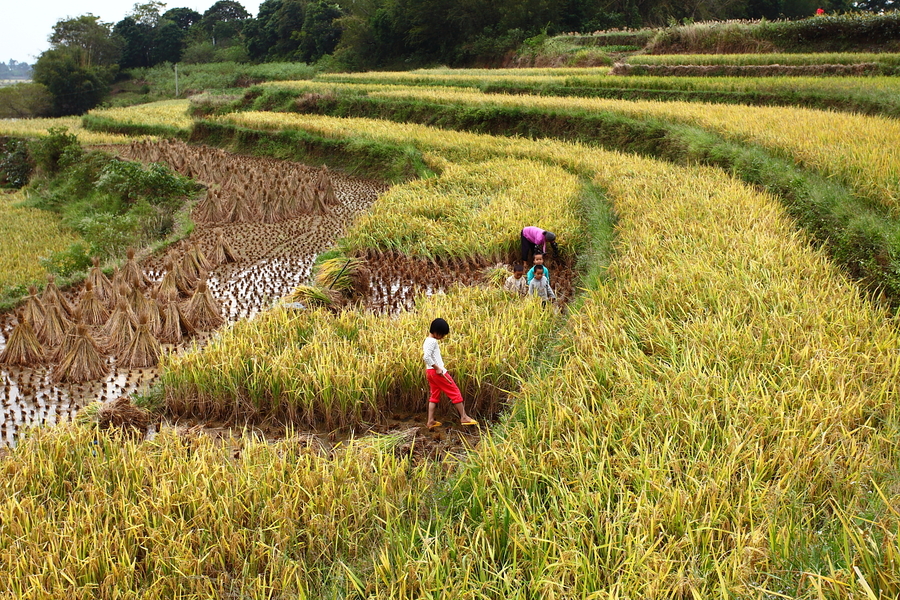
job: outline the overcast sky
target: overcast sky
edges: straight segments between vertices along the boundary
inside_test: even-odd
[[[117,22],[130,12],[135,2],[131,0],[118,1],[114,0],[0,0],[0,61],[6,62],[12,59],[33,64],[38,56],[49,47],[48,39],[53,27],[58,20],[68,17],[74,17],[89,13],[99,16],[102,22]],[[166,9],[180,7],[188,7],[202,13],[217,0],[183,0],[167,3]],[[256,16],[261,0],[238,0],[252,16]]]

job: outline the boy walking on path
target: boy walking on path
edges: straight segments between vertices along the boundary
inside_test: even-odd
[[[444,366],[440,352],[438,341],[442,339],[449,334],[449,325],[443,318],[438,318],[431,322],[429,333],[423,344],[423,352],[426,369],[426,378],[429,384],[430,392],[428,403],[428,414],[426,426],[430,429],[441,425],[440,421],[435,421],[434,416],[435,407],[439,401],[441,392],[446,394],[458,411],[462,425],[477,425],[477,421],[467,415],[464,406],[464,400],[458,387]]]

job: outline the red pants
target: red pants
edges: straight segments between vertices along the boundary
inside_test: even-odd
[[[430,393],[429,402],[438,404],[441,392],[446,394],[453,404],[464,402],[461,392],[448,372],[442,375],[437,375],[435,369],[426,369],[426,376],[430,389]]]

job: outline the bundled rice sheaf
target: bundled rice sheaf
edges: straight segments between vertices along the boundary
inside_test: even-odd
[[[337,203],[336,197],[327,168],[323,167],[316,181],[315,188],[315,205],[313,208],[314,211],[321,214],[329,212],[329,206]]]
[[[39,341],[31,324],[22,312],[18,315],[18,323],[10,335],[5,348],[0,354],[0,365],[30,366],[42,363],[45,359],[44,350]]]
[[[100,429],[116,428],[128,432],[136,432],[145,435],[151,420],[149,412],[133,404],[128,397],[120,397],[115,400],[103,403],[96,412],[96,421]]]
[[[151,297],[146,299],[143,312],[136,313],[139,321],[144,317],[147,321],[148,327],[150,331],[154,336],[158,336],[162,328],[162,312],[160,306],[154,293],[151,293]]]
[[[158,338],[162,343],[179,344],[186,338],[196,334],[196,328],[184,314],[177,302],[170,302],[164,307],[162,328]]]
[[[482,270],[485,280],[490,286],[497,287],[502,287],[512,272],[504,263],[499,263],[492,266],[487,267]]]
[[[225,216],[222,199],[218,190],[210,189],[205,197],[192,212],[192,217],[195,221],[205,223],[214,223],[223,221]]]
[[[190,248],[186,254],[186,258],[192,262],[198,275],[204,272],[208,272],[214,267],[201,250],[196,242],[193,242]]]
[[[148,307],[151,302],[142,292],[139,288],[133,288],[128,291],[126,298],[136,318],[140,315],[147,313]],[[135,325],[137,324],[137,320],[134,321]]]
[[[351,294],[356,290],[368,290],[370,274],[364,259],[353,257],[339,256],[322,262],[317,266],[316,283],[322,288],[328,288],[346,294]]]
[[[212,295],[205,280],[201,280],[198,285],[197,291],[191,299],[188,305],[187,311],[187,317],[196,328],[200,330],[210,330],[219,326],[224,323],[224,319],[221,314],[221,310],[218,303]]]
[[[33,285],[29,287],[29,293],[23,311],[23,318],[31,324],[35,333],[39,332],[44,322],[46,310],[38,294],[36,287]]]
[[[45,289],[42,297],[42,301],[45,307],[51,304],[55,304],[59,306],[67,318],[73,314],[73,309],[72,307],[65,298],[55,283],[55,277],[52,275],[48,275],[48,283]]]
[[[145,368],[157,365],[161,354],[161,349],[159,343],[150,331],[146,317],[142,315],[136,331],[129,343],[118,357],[118,365],[130,368]]]
[[[335,290],[331,290],[319,286],[299,285],[294,290],[286,299],[291,302],[298,302],[308,307],[319,306],[331,308],[340,305],[340,293]]]
[[[93,256],[92,261],[93,265],[89,273],[87,280],[93,287],[95,296],[108,308],[113,308],[115,303],[115,292],[112,283],[100,267],[100,259]]]
[[[97,297],[94,292],[94,286],[89,280],[85,285],[86,290],[79,304],[79,309],[84,323],[91,326],[101,326],[105,324],[110,316],[109,312]]]
[[[218,228],[214,231],[217,233],[217,238],[212,256],[212,260],[214,264],[218,265],[236,262],[238,261],[238,255],[226,240],[223,229]]]
[[[59,363],[51,372],[50,377],[54,383],[77,383],[85,381],[100,379],[108,373],[109,367],[97,344],[91,336],[87,326],[79,323],[74,330],[73,338],[70,342],[68,350]]]
[[[62,344],[65,338],[66,333],[70,328],[72,324],[65,315],[62,308],[57,304],[53,303],[46,307],[46,311],[43,325],[37,333],[39,341],[47,348],[59,348]]]
[[[187,273],[184,268],[184,261],[175,261],[173,267],[172,272],[176,287],[181,295],[189,297],[195,292],[199,280],[196,274],[189,271]]]
[[[103,331],[106,339],[106,347],[108,351],[118,353],[124,350],[130,342],[134,334],[134,325],[137,321],[136,316],[124,297],[119,296],[116,307],[109,319]]]
[[[132,288],[141,290],[147,288],[151,283],[135,260],[135,252],[133,248],[128,248],[126,253],[127,259],[121,270],[121,276],[122,280],[129,284]]]
[[[171,302],[176,301],[179,295],[179,291],[173,271],[173,262],[171,258],[167,258],[165,262],[165,268],[166,272],[160,281],[154,289],[157,299],[163,302]]]

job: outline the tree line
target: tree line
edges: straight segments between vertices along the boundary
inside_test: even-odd
[[[202,14],[190,8],[165,9],[166,4],[155,0],[136,4],[130,13],[118,23],[105,23],[92,14],[57,21],[49,38],[52,47],[40,56],[34,68],[33,80],[47,88],[55,115],[79,114],[101,102],[115,76],[124,70],[170,63],[297,61],[311,63],[325,60],[329,67],[347,69],[402,68],[431,64],[464,65],[490,61],[513,51],[532,37],[568,32],[586,32],[616,28],[635,28],[714,19],[804,18],[822,10],[831,13],[859,10],[879,12],[894,9],[900,0],[408,0],[264,0],[255,18],[237,0],[219,0]]]

